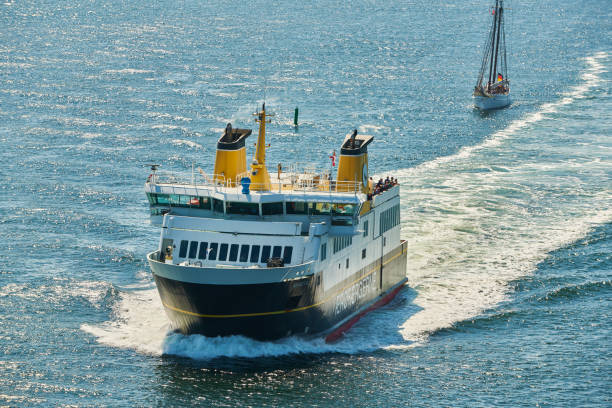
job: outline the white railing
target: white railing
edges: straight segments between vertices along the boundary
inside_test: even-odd
[[[341,181],[330,179],[330,172],[307,169],[302,171],[280,172],[270,174],[271,181],[269,186],[259,183],[250,183],[249,189],[253,191],[292,192],[339,192],[356,194],[361,192],[361,183],[352,181]],[[221,174],[207,174],[198,169],[200,174],[192,172],[191,180],[185,180],[184,175],[169,171],[158,171],[148,179],[148,183],[160,185],[170,185],[174,191],[185,187],[196,188],[202,188],[218,190],[231,188],[242,191],[242,179],[250,176],[250,172],[245,172],[238,175],[233,179],[227,179]],[[295,165],[291,165],[290,170],[298,170]]]

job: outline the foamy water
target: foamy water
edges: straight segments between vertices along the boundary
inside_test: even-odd
[[[408,273],[409,285],[417,289],[418,295],[414,303],[422,309],[402,325],[401,333],[406,340],[423,341],[427,334],[473,317],[509,298],[508,283],[532,272],[548,253],[585,236],[591,228],[612,220],[610,181],[611,153],[600,149],[601,138],[552,130],[562,115],[572,113],[572,104],[578,112],[588,108],[580,106],[580,100],[586,97],[590,90],[601,83],[600,76],[608,59],[608,54],[600,53],[586,59],[588,67],[582,75],[583,83],[573,89],[558,102],[546,104],[537,112],[514,122],[479,145],[465,148],[455,155],[440,158],[412,169],[401,170],[398,177],[402,186],[403,234],[409,243]],[[556,143],[556,139],[571,139],[572,148]],[[609,112],[609,106],[598,106],[593,115]]]
[[[609,115],[609,105],[585,106],[582,101],[603,81],[600,74],[605,71],[609,57],[605,52],[586,58],[587,67],[582,74],[582,82],[556,102],[545,104],[536,112],[513,122],[478,145],[463,148],[455,155],[438,158],[417,167],[394,172],[402,185],[402,235],[409,243],[408,276],[410,285],[418,294],[413,301],[403,292],[404,303],[372,313],[350,331],[343,340],[335,344],[325,344],[322,338],[305,339],[292,337],[275,342],[258,342],[238,336],[223,339],[172,334],[155,288],[122,293],[115,309],[116,318],[100,325],[83,325],[82,329],[96,336],[99,342],[115,347],[130,348],[146,353],[179,355],[194,358],[274,356],[301,353],[356,353],[382,348],[400,348],[423,344],[431,333],[475,317],[509,299],[511,292],[509,283],[530,274],[548,253],[583,237],[595,226],[612,220],[611,186],[609,176],[612,159],[607,135],[591,135],[557,129],[565,114],[589,110],[594,117]],[[555,143],[561,139],[571,140],[571,149],[564,143]],[[369,125],[362,130],[379,130]],[[243,107],[237,115],[241,116],[247,111]]]

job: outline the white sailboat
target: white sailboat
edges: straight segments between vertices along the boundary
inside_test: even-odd
[[[493,18],[493,23],[488,37],[484,55],[482,62],[477,84],[475,87],[473,95],[475,106],[483,110],[498,109],[510,105],[511,101],[510,94],[509,79],[507,75],[507,64],[505,34],[503,19],[504,13],[503,0],[496,0],[495,6],[492,10]]]

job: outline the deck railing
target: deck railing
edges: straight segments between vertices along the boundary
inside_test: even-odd
[[[289,192],[339,192],[356,194],[362,191],[361,182],[332,180],[329,172],[304,172],[280,172],[276,174],[271,174],[271,180],[269,187],[263,184],[249,183],[249,190],[254,191]],[[250,172],[245,172],[232,179],[228,179],[222,174],[207,174],[202,171],[192,173],[191,180],[187,180],[182,176],[174,172],[160,170],[150,176],[147,182],[158,185],[171,185],[173,189],[190,188],[202,188],[218,190],[236,189],[236,194],[243,191],[243,178],[250,178]]]

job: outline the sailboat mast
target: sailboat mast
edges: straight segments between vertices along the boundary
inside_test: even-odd
[[[495,61],[494,74],[496,78],[497,76],[497,70],[498,54],[500,38],[501,28],[501,22],[503,10],[503,0],[498,11],[498,20],[497,39],[495,51]]]
[[[494,11],[494,22],[491,43],[492,41],[492,50],[495,48],[495,43],[497,24],[498,14],[498,6],[499,0],[496,0],[496,3]],[[491,58],[489,66],[489,73],[488,84],[491,84],[492,72],[494,61],[494,57],[496,58],[493,51],[492,53],[491,51]]]

